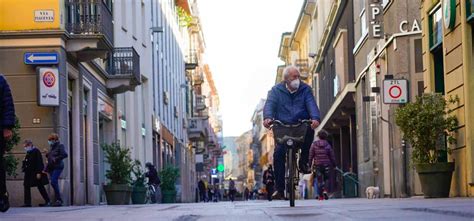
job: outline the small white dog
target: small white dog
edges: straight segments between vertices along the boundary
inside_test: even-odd
[[[371,186],[370,186],[366,188],[366,193],[367,199],[372,199],[379,198],[380,192],[380,190],[378,186],[377,187]]]

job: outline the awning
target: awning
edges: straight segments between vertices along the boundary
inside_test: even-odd
[[[355,113],[355,102],[352,96],[356,93],[355,83],[348,83],[344,88],[342,92],[338,95],[336,99],[327,113],[316,130],[316,134],[322,129],[332,128],[331,122],[344,118],[348,119],[346,115],[345,111],[349,110],[349,111],[353,110]]]

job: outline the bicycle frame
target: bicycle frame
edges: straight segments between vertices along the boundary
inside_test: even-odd
[[[290,207],[295,207],[295,188],[297,187],[299,180],[299,173],[297,173],[297,169],[296,162],[299,160],[301,147],[303,145],[306,133],[308,126],[309,120],[303,120],[299,124],[291,125],[286,125],[279,121],[273,121],[277,124],[273,124],[272,129],[274,133],[276,142],[282,144],[286,147],[286,164],[285,166],[286,170],[285,175],[286,191],[289,196]]]

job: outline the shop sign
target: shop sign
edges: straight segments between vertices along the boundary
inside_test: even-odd
[[[38,76],[38,85],[39,90],[38,97],[38,106],[49,106],[54,107],[59,106],[59,77],[57,68],[50,68],[43,67],[37,68]]]
[[[456,0],[443,0],[443,10],[444,24],[446,29],[451,29],[453,28],[455,24],[456,10]]]
[[[380,0],[368,0],[368,7],[367,5],[368,13],[368,20],[369,34],[369,38],[382,38],[384,37],[383,24],[383,7]]]

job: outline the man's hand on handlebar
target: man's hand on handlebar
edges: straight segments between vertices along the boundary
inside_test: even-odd
[[[320,122],[317,120],[312,120],[311,127],[313,130],[319,126]]]
[[[265,119],[263,123],[264,127],[266,128],[270,128],[271,125],[273,120],[271,119]]]

